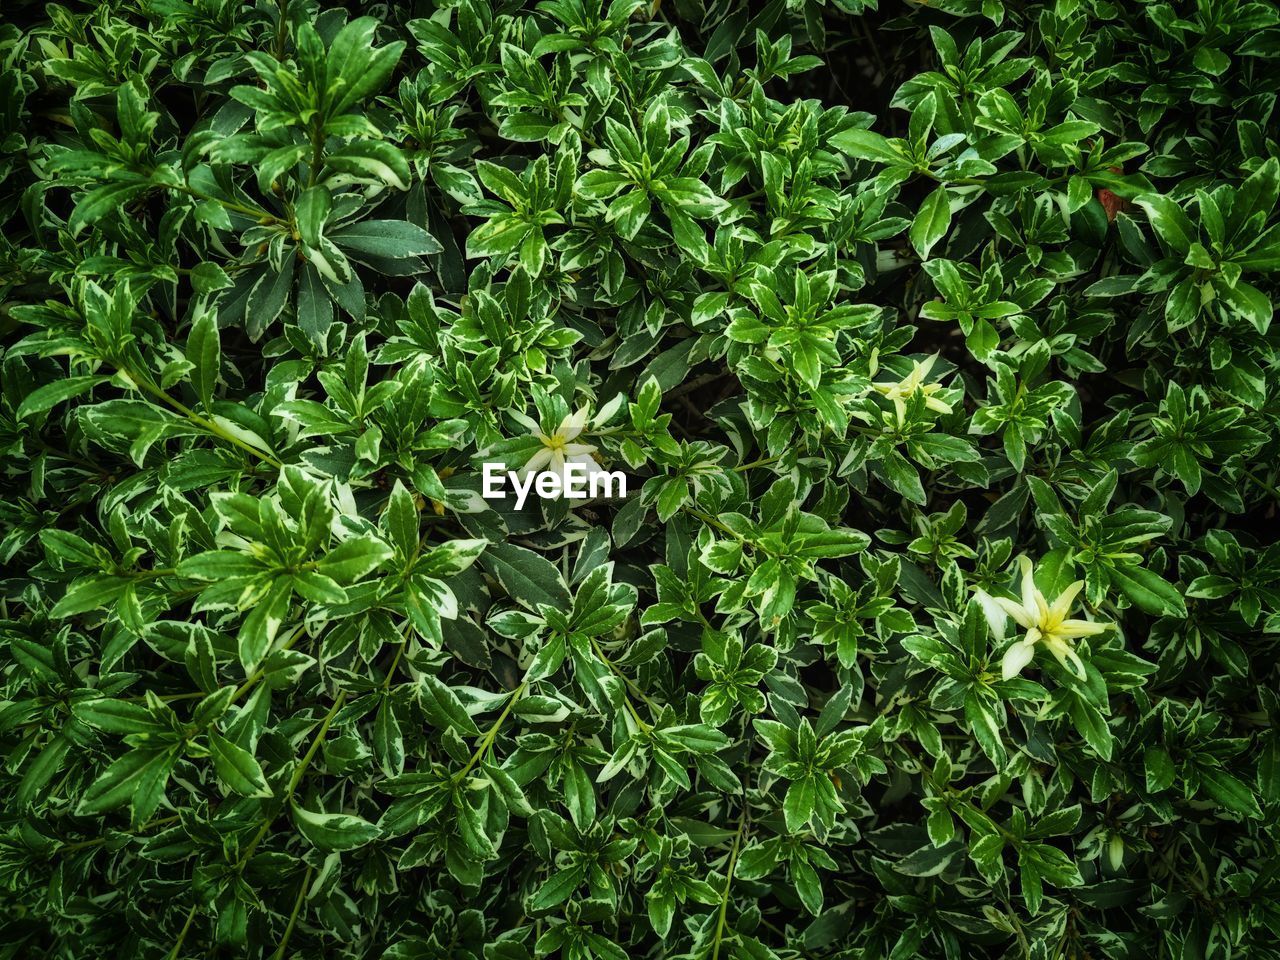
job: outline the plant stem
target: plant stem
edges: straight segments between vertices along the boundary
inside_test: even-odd
[[[31,439],[46,453],[75,464],[83,468],[107,477],[111,472],[98,464],[70,452],[47,443],[42,437],[36,436]]]
[[[722,894],[713,947],[712,960],[719,960],[721,946],[726,923],[729,898],[732,881],[748,815],[749,806],[744,796],[744,804],[734,838],[727,867],[725,884]]]
[[[63,854],[70,853],[89,848],[106,842],[107,836],[66,844],[59,848],[58,852]],[[132,831],[127,831],[132,835],[137,836],[159,826],[171,824],[180,820],[176,815],[153,820]]]
[[[120,369],[137,387],[181,414],[193,424],[257,457],[278,470],[284,465],[273,456],[245,442],[215,422],[197,414],[184,404],[172,397],[163,390],[151,383],[147,378],[139,376],[121,364]]]
[[[285,793],[282,810],[289,804],[301,780],[321,745],[333,719],[346,700],[346,691],[339,694],[330,710],[323,720],[307,752],[292,777]],[[241,870],[258,846],[272,824],[274,816],[265,820],[256,834],[237,862],[236,867],[237,871]]]
[[[274,960],[283,960],[285,950],[295,927],[306,892],[314,870],[309,864],[303,879],[283,937],[274,955]]]
[[[141,570],[133,571],[128,574],[131,578],[138,580],[144,580],[175,576],[177,571],[173,568],[165,568],[161,569]]]
[[[473,753],[464,768],[452,778],[455,783],[461,782],[479,761],[492,744],[501,727],[514,705],[524,693],[528,685],[527,681],[522,681],[513,691],[507,703],[493,724],[486,733],[480,744]]]
[[[330,710],[323,720],[308,750],[291,779],[284,798],[283,810],[288,805],[301,780],[319,748],[334,718],[346,699],[346,691],[339,694]],[[266,834],[275,818],[270,816],[263,823],[248,846],[240,856],[235,866],[237,873],[242,870]],[[198,904],[193,904],[188,914],[187,920],[170,955],[169,960],[177,960],[180,949],[186,937],[198,908]],[[299,899],[279,950],[284,950],[293,927],[300,904]],[[304,892],[310,876],[308,867],[308,876],[303,885]],[[278,959],[283,954],[277,954]]]
[[[754,468],[769,465],[778,461],[782,457],[778,456],[759,459],[749,463],[742,464],[733,468],[733,472],[742,472]]]
[[[704,512],[688,507],[684,507],[685,511],[689,514],[741,542],[746,542],[744,538],[724,524],[717,518]]]
[[[382,686],[384,692],[388,690],[404,651],[407,640],[402,640],[401,644],[397,648],[396,653],[384,679]]]
[[[264,219],[268,222],[282,224],[287,222],[264,210],[254,208],[236,202],[205,194],[185,184],[162,184],[168,188],[187,195],[199,200],[215,202],[230,210],[253,218],[261,223]]]
[[[614,674],[620,678],[631,691],[653,709],[657,710],[658,706],[634,681],[623,673],[619,667],[606,656],[596,639],[592,637],[590,641],[593,652]]]
[[[288,32],[288,22],[289,0],[281,0],[277,25],[274,47],[274,58],[279,61],[283,56],[285,43]]]
[[[193,904],[190,909],[183,927],[179,935],[169,956],[169,960],[177,960],[180,954],[181,949],[193,922],[197,909],[197,905]]]
[[[308,179],[308,188],[315,185],[319,178],[319,174],[323,164],[323,150],[325,138],[323,127],[318,124],[312,126],[310,137],[312,146],[311,168]]]
[[[639,714],[630,700],[624,696],[624,704],[627,710],[635,722],[641,730],[646,732],[652,729],[651,725],[646,722]]]
[[[250,689],[260,681],[265,674],[265,668],[261,665],[236,691],[230,702],[235,703]],[[282,651],[289,651],[303,632],[304,626],[300,624],[294,628],[293,632],[284,642],[278,650]]]
[[[1279,503],[1280,503],[1280,491],[1270,483],[1257,476],[1252,472],[1246,469],[1243,472],[1246,477],[1254,482]]]

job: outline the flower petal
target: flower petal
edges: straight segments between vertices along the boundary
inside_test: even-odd
[[[1072,603],[1084,586],[1084,580],[1079,580],[1070,584],[1053,602],[1050,609],[1051,616],[1058,621],[1064,620],[1070,612]]]
[[[1016,602],[1002,597],[992,597],[993,601],[1006,613],[1021,626],[1028,629],[1034,627],[1037,622],[1034,612],[1034,608],[1029,612]]]
[[[1011,645],[1006,651],[1002,659],[1002,679],[1008,681],[1019,675],[1024,668],[1033,660],[1035,649],[1034,644],[1029,644],[1024,641],[1018,641]]]
[[[532,455],[523,468],[526,473],[537,472],[543,469],[551,461],[553,454],[552,448],[544,446]]]
[[[580,435],[585,427],[588,417],[588,409],[583,406],[563,420],[556,433],[566,441],[574,439]]]
[[[1047,627],[1051,622],[1051,615],[1049,603],[1042,592],[1036,588],[1036,607],[1040,623]]]
[[[1051,652],[1063,667],[1070,670],[1082,681],[1087,680],[1087,670],[1082,661],[1068,642],[1058,637],[1055,637],[1045,642]]]
[[[1019,564],[1021,572],[1021,588],[1022,606],[1029,616],[1034,614],[1040,608],[1037,601],[1039,594],[1034,581],[1033,565],[1029,558],[1024,555],[1019,558]]]
[[[1005,639],[1008,614],[995,598],[980,588],[975,591],[975,598],[980,604],[992,634],[1001,642]]]
[[[1054,632],[1056,635],[1066,638],[1073,638],[1100,634],[1115,625],[1108,623],[1102,623],[1084,620],[1070,619],[1058,624]]]

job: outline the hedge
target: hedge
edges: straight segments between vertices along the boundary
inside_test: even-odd
[[[0,959],[294,958],[660,960],[1265,960],[1280,957],[1280,338],[1270,329],[1280,267],[1280,7],[1250,0],[541,0],[429,0],[371,5],[292,0],[7,0],[0,36]],[[504,476],[613,476],[619,488],[595,495],[486,496],[485,463]]]

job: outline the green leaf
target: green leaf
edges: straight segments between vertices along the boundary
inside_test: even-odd
[[[332,209],[332,193],[324,186],[311,186],[302,192],[295,205],[295,213],[297,225],[302,241],[312,247],[320,246],[324,229]]]
[[[15,415],[18,420],[26,419],[36,414],[44,413],[61,403],[87,392],[99,384],[106,382],[110,378],[103,376],[70,377],[52,382],[36,389],[26,396],[19,405]]]
[[[465,736],[478,736],[480,732],[477,726],[467,713],[461,702],[451,688],[435,677],[424,674],[419,681],[420,694],[423,707],[429,718],[437,727],[447,730],[453,730]]]
[[[559,571],[547,560],[527,549],[509,543],[493,543],[483,552],[480,563],[495,576],[512,599],[533,610],[540,605],[548,605],[560,610],[567,610],[570,605],[569,591]]]
[[[971,689],[964,696],[964,713],[970,729],[983,752],[993,761],[998,764],[1004,763],[1007,753],[1003,741],[1003,730],[990,706],[976,693]]]
[[[536,912],[549,910],[564,902],[584,881],[584,870],[580,866],[571,869],[554,871],[530,898],[527,905],[528,910]]]
[[[76,719],[104,732],[118,735],[135,734],[163,734],[172,730],[168,725],[155,719],[150,709],[142,704],[122,700],[104,699],[81,701],[75,704],[72,711]]]
[[[299,281],[297,308],[297,318],[299,326],[314,345],[320,346],[324,344],[334,316],[333,304],[315,267],[308,263],[303,266]]]
[[[230,550],[213,550],[190,556],[179,563],[178,572],[180,576],[211,581],[242,577],[254,577],[265,573],[267,569],[261,561],[247,553]]]
[[[267,590],[265,597],[255,605],[243,622],[238,635],[238,650],[241,663],[246,674],[252,674],[268,652],[289,610],[292,590],[289,577],[282,576],[275,579]]]
[[[1226,771],[1208,767],[1200,767],[1198,771],[1202,785],[1210,797],[1229,811],[1254,819],[1262,819],[1263,815],[1255,796],[1246,784]]]
[[[918,472],[914,466],[895,449],[891,449],[877,465],[877,473],[892,490],[915,503],[922,504],[926,503],[926,496]]]
[[[409,222],[388,220],[366,220],[328,233],[329,238],[341,248],[361,254],[390,259],[399,259],[439,253],[443,248],[440,243],[421,227]]]
[[[124,208],[128,202],[150,188],[150,181],[130,181],[107,184],[87,192],[77,203],[68,220],[68,225],[74,235],[79,233],[85,226],[96,223],[108,214]]]
[[[945,186],[939,185],[922,203],[909,229],[909,239],[921,259],[927,259],[932,248],[946,234],[951,222],[951,213],[948,192]]]
[[[454,539],[432,548],[420,561],[416,569],[424,574],[437,577],[452,577],[470,568],[489,545],[488,541],[480,539]]]
[[[658,733],[663,739],[695,753],[713,753],[728,746],[730,741],[723,733],[703,724],[690,724],[665,728]]]
[[[103,548],[90,543],[82,537],[69,531],[51,528],[41,530],[39,536],[41,544],[50,558],[55,559],[70,567],[100,568],[109,562],[109,556]]]
[[[342,542],[328,552],[316,565],[316,570],[341,584],[353,583],[376,569],[393,555],[393,551],[382,541],[369,537],[358,537]]]
[[[136,828],[148,820],[163,798],[166,784],[173,769],[175,756],[171,747],[157,747],[131,750],[115,761],[96,777],[81,797],[76,809],[77,816],[86,816],[111,810],[127,804],[131,806],[131,824]]]
[[[324,160],[327,170],[342,177],[375,186],[389,186],[397,190],[409,190],[413,177],[408,161],[404,154],[395,144],[383,141],[365,139],[347,143],[325,155]]]
[[[221,357],[220,338],[215,313],[202,313],[193,324],[188,336],[186,353],[187,359],[192,365],[191,381],[202,404],[207,409],[211,406],[215,386],[219,377]]]
[[[272,793],[260,766],[252,754],[223,737],[216,730],[209,730],[209,748],[218,776],[234,792],[247,797],[271,797]]]
[[[1159,792],[1167,789],[1172,786],[1175,781],[1177,770],[1167,750],[1161,745],[1147,747],[1144,756],[1144,762],[1146,789],[1150,792]]]
[[[1114,741],[1105,717],[1090,703],[1078,694],[1071,697],[1071,716],[1077,730],[1085,739],[1096,754],[1104,760],[1110,760],[1113,752]]]
[[[869,130],[855,128],[842,131],[832,136],[831,144],[841,151],[856,158],[891,164],[904,162],[905,158],[886,138]]]
[[[329,109],[336,116],[366,97],[382,89],[391,75],[405,47],[404,41],[397,41],[380,48],[373,48],[372,40],[379,23],[374,17],[359,17],[342,28],[332,42],[326,62],[327,82],[326,95],[329,99]]]
[[[1174,251],[1185,254],[1190,250],[1192,244],[1198,237],[1198,232],[1179,204],[1170,197],[1157,195],[1151,195],[1137,199],[1137,203],[1146,211],[1151,222],[1157,233]]]
[[[113,606],[124,594],[131,581],[125,578],[108,575],[84,577],[76,581],[51,609],[50,616],[54,618],[65,618],[101,609],[107,609]]]
[[[797,833],[808,824],[814,813],[817,794],[816,785],[811,775],[790,783],[785,795],[783,807],[786,828],[789,833]]]
[[[958,841],[952,841],[941,846],[927,845],[919,849],[894,863],[894,869],[906,875],[916,877],[926,877],[935,876],[942,872],[965,847]]]
[[[381,833],[378,826],[354,815],[341,813],[314,813],[295,803],[291,806],[294,822],[304,837],[317,848],[326,852],[340,852],[357,849],[377,839]]]
[[[1138,566],[1112,567],[1110,574],[1111,579],[1129,599],[1143,611],[1150,614],[1186,617],[1186,608],[1181,593],[1172,585],[1156,574]]]

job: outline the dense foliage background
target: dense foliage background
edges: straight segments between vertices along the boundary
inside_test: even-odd
[[[1280,956],[1280,590],[1277,339],[1280,14],[1270,1],[736,0],[429,0],[364,7],[292,0],[118,0],[47,5],[8,0],[0,17],[0,483],[0,957],[11,958],[893,958],[1274,958]],[[522,511],[478,497],[480,462],[588,457],[632,478],[626,500],[533,502]]]

